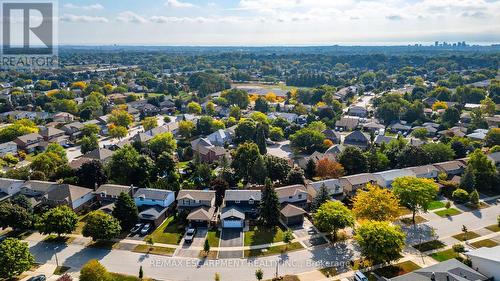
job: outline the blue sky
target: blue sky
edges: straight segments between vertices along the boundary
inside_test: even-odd
[[[358,45],[403,44],[415,42],[452,41],[464,40],[469,42],[490,43],[500,42],[500,0],[220,0],[59,0],[59,44],[180,45],[315,45],[350,44]]]

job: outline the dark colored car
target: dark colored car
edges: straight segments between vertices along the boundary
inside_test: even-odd
[[[31,277],[31,278],[27,280],[29,281],[45,281],[47,280],[45,275],[39,275],[37,276]]]

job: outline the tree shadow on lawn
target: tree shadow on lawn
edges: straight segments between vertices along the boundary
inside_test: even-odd
[[[108,255],[111,251],[111,249],[99,248],[88,248],[88,247],[82,249],[66,259],[62,264],[66,266],[77,268],[80,268],[91,259],[95,259],[99,261],[101,260]]]
[[[360,250],[358,244],[347,241],[339,241],[331,246],[325,246],[321,251],[319,247],[312,251],[313,255],[311,259],[314,263],[320,267],[334,267],[338,273],[346,272],[350,270],[350,261],[360,258]]]

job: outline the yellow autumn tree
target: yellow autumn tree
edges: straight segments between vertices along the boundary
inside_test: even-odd
[[[359,190],[353,200],[353,213],[357,219],[379,221],[395,221],[400,215],[400,200],[393,194],[391,190],[377,186],[377,185],[368,184],[365,190]]]
[[[275,93],[271,92],[270,92],[266,94],[266,97],[265,97],[268,102],[275,102],[277,101],[277,97]]]
[[[438,101],[436,102],[432,105],[432,109],[435,111],[436,111],[440,109],[446,109],[448,108],[448,104],[447,106],[446,102],[442,101]]]

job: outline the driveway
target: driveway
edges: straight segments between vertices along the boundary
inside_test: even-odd
[[[179,247],[174,255],[178,257],[184,257],[197,258],[199,257],[200,247],[203,248],[208,231],[208,229],[206,228],[197,228],[197,230],[194,237],[192,242],[189,244],[184,242],[184,238],[182,239],[180,243],[180,247]]]
[[[218,253],[218,258],[243,258],[243,250],[232,250],[224,251],[223,248],[226,247],[241,247],[244,245],[243,240],[243,233],[242,229],[223,229],[221,233],[220,242],[220,249]]]
[[[294,236],[301,240],[305,247],[310,247],[316,246],[320,245],[328,243],[327,242],[319,233],[317,229],[313,225],[307,218],[304,218],[304,221],[302,225],[289,228],[293,231]]]

